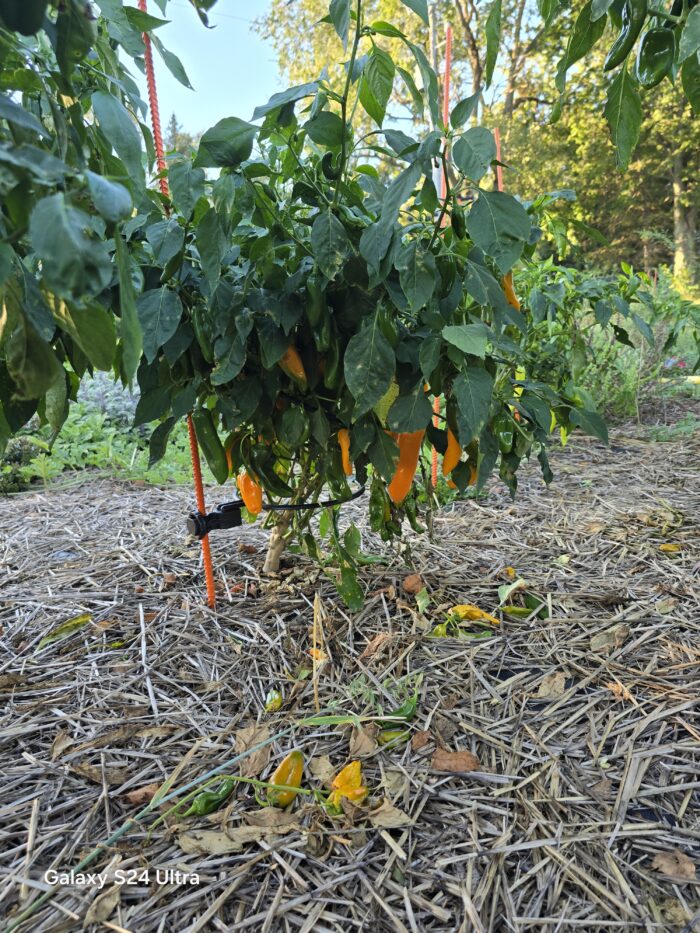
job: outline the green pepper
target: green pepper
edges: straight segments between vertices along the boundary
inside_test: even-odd
[[[205,315],[205,309],[199,305],[195,305],[192,309],[191,314],[191,319],[196,339],[205,360],[211,364],[214,360],[213,344],[209,332],[209,327]]]
[[[321,353],[326,352],[329,348],[331,344],[331,327],[330,318],[324,307],[320,323],[313,328],[313,336],[316,349]]]
[[[333,152],[326,152],[321,160],[321,167],[324,177],[331,182],[337,180],[340,176],[339,166],[340,160],[338,160],[338,165],[334,164]]]
[[[255,447],[250,452],[249,458],[252,470],[259,478],[263,487],[267,493],[282,498],[288,498],[293,495],[293,491],[275,471],[274,466],[275,460],[274,455],[271,456],[268,449],[261,447]]]
[[[514,438],[514,425],[512,419],[505,412],[501,412],[495,418],[493,424],[493,431],[498,440],[499,446],[502,453],[508,453],[512,450]]]
[[[196,408],[192,415],[198,443],[203,452],[208,465],[217,482],[221,484],[225,483],[229,475],[228,463],[225,451],[218,434],[212,413],[208,408]]]
[[[237,783],[237,778],[233,777],[227,777],[222,781],[217,790],[211,791],[203,791],[195,796],[188,810],[185,812],[184,817],[192,815],[197,816],[203,816],[211,813],[217,810],[233,792]]]
[[[9,30],[16,31],[25,36],[34,35],[42,26],[49,0],[0,0],[0,18]]]
[[[451,218],[451,223],[455,234],[459,239],[463,239],[466,235],[466,223],[464,211],[455,199],[453,203]]]
[[[410,736],[410,732],[406,730],[390,729],[385,729],[380,731],[377,737],[378,744],[382,746],[394,746],[406,742]]]
[[[623,62],[631,51],[641,31],[647,16],[647,0],[625,0],[622,12],[622,26],[619,36],[609,51],[604,63],[604,71],[609,71]]]
[[[640,84],[646,89],[654,87],[670,74],[673,67],[675,55],[675,40],[673,31],[665,27],[649,29],[642,37],[638,51],[636,63],[636,74]]]
[[[340,347],[337,339],[331,341],[326,358],[324,377],[324,385],[329,389],[336,389],[340,384],[342,372],[341,371],[341,364]]]
[[[315,329],[319,324],[326,308],[325,294],[318,280],[315,276],[309,276],[306,283],[307,297],[306,312],[309,323]]]

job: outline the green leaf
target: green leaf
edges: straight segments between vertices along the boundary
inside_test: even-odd
[[[83,628],[92,621],[92,613],[83,613],[64,622],[54,629],[40,640],[36,650],[40,650],[51,644],[64,639]]]
[[[682,87],[693,111],[696,115],[700,115],[700,51],[693,56],[690,56],[683,64],[681,71]]]
[[[632,318],[641,334],[642,334],[651,347],[655,346],[655,341],[653,331],[647,322],[636,313],[632,313]]]
[[[427,0],[402,0],[405,6],[409,7],[414,12],[422,19],[427,27],[429,24],[429,15],[428,11]]]
[[[398,396],[389,410],[387,417],[387,424],[392,431],[403,433],[410,433],[424,429],[430,421],[432,414],[432,407],[424,388],[423,379],[420,379],[410,394]]]
[[[440,336],[431,336],[422,340],[419,352],[419,364],[425,380],[429,382],[440,360],[442,342]]]
[[[118,98],[104,91],[95,91],[92,96],[92,106],[100,129],[125,166],[129,176],[143,186],[145,181],[142,157],[141,137],[133,118]]]
[[[114,317],[109,311],[95,302],[86,307],[61,301],[55,304],[54,315],[60,327],[71,336],[94,367],[106,371],[111,369],[116,349],[116,338]]]
[[[401,286],[412,310],[416,311],[425,306],[432,296],[435,289],[437,274],[435,259],[432,252],[424,249],[418,240],[411,240],[402,247],[396,260],[395,265],[400,274],[400,280]]]
[[[318,145],[336,149],[342,145],[343,135],[343,124],[339,115],[330,111],[321,111],[318,115],[304,124],[304,129],[312,140]]]
[[[229,117],[221,120],[213,127],[206,131],[202,137],[197,155],[193,163],[195,167],[236,167],[249,158],[251,154],[254,141],[258,131],[257,127],[235,117]]]
[[[531,225],[530,218],[523,206],[512,196],[502,192],[481,190],[477,201],[470,210],[466,218],[467,230],[474,243],[495,261],[501,272],[505,274],[519,258],[525,245],[529,238]]]
[[[399,455],[399,447],[388,432],[379,429],[368,449],[368,455],[373,466],[385,482],[390,482],[394,476]]]
[[[171,218],[153,224],[146,229],[146,239],[152,248],[155,260],[159,265],[164,266],[176,255],[182,250],[184,243],[184,229],[175,218]]]
[[[58,433],[67,418],[68,412],[67,374],[62,368],[54,383],[50,386],[45,395],[44,408],[46,420],[54,433]]]
[[[501,0],[493,0],[487,17],[485,26],[486,44],[486,50],[484,72],[485,86],[490,87],[498,55],[501,37]]]
[[[601,17],[592,22],[592,0],[588,0],[579,13],[569,37],[566,50],[558,65],[555,84],[559,91],[563,92],[565,87],[567,70],[575,63],[585,56],[602,35],[606,26],[606,17]]]
[[[359,92],[359,99],[366,112],[381,128],[386,111],[386,107],[392,92],[395,71],[395,67],[392,57],[380,48],[375,46],[362,74]]]
[[[454,129],[459,129],[469,120],[476,110],[481,96],[480,90],[459,102],[453,109],[450,116],[450,123]]]
[[[682,63],[700,49],[700,6],[695,6],[690,12],[687,19],[680,38],[678,57],[678,62]]]
[[[572,408],[569,414],[569,421],[572,426],[580,427],[584,433],[598,438],[606,444],[609,442],[607,428],[605,422],[597,412],[589,410],[576,408]]]
[[[255,109],[252,119],[257,120],[264,117],[273,112],[280,109],[290,103],[294,103],[306,97],[314,96],[317,92],[319,87],[318,82],[311,82],[292,87],[284,91],[274,94],[265,105],[261,105]]]
[[[427,99],[431,120],[433,125],[437,126],[440,121],[440,110],[437,75],[431,66],[423,50],[420,46],[409,42],[407,44],[413,55],[418,65],[423,81],[423,91]]]
[[[356,402],[354,414],[355,420],[368,411],[379,401],[388,389],[394,375],[395,367],[394,351],[380,330],[379,314],[375,313],[360,331],[351,338],[346,348],[344,360],[344,372],[347,386]]]
[[[345,565],[341,570],[341,578],[336,584],[337,590],[348,608],[353,611],[357,611],[361,609],[364,603],[364,594],[362,589],[358,582],[355,569]]]
[[[50,134],[36,117],[5,94],[0,94],[0,118],[22,128],[36,133],[43,138],[47,139],[51,138]]]
[[[171,21],[162,19],[134,7],[124,6],[123,9],[130,24],[140,32],[148,32],[168,24]]]
[[[121,235],[117,233],[115,237],[115,256],[119,281],[120,334],[122,350],[122,377],[126,383],[130,384],[136,372],[141,355],[142,347],[142,334],[136,307],[136,292],[132,272],[131,261],[128,250]]]
[[[469,129],[455,141],[452,151],[452,160],[462,174],[473,181],[479,181],[489,169],[492,161],[496,158],[496,145],[492,132],[484,127],[474,127]]]
[[[170,166],[168,176],[170,190],[173,203],[178,211],[187,219],[191,217],[195,204],[204,195],[206,175],[204,170],[200,168],[194,168],[190,161],[178,161]]]
[[[537,0],[538,9],[544,22],[545,30],[548,30],[554,20],[563,7],[562,3],[558,0]]]
[[[604,111],[615,147],[618,167],[623,171],[628,167],[631,154],[637,144],[639,138],[642,118],[642,109],[640,96],[634,79],[625,64],[609,85]]]
[[[15,397],[20,400],[41,398],[49,389],[63,370],[51,347],[40,337],[32,326],[21,316],[18,325],[3,346],[8,371],[15,385]]]
[[[484,323],[471,323],[473,324],[447,326],[443,328],[442,333],[443,338],[467,354],[485,359],[488,331]]]
[[[212,207],[205,213],[198,226],[196,233],[196,241],[201,263],[202,270],[211,289],[215,289],[221,274],[221,263],[227,248],[227,242],[222,230],[217,211]]]
[[[424,101],[422,93],[419,91],[411,74],[403,68],[397,65],[397,72],[404,82],[411,96],[417,115],[422,118],[424,110]]]
[[[479,434],[488,417],[493,385],[493,378],[485,369],[478,367],[469,367],[466,371],[459,375],[453,384],[453,394],[457,404],[457,417],[460,442],[464,448]]]
[[[169,417],[155,428],[149,440],[149,456],[148,467],[149,469],[156,465],[163,457],[166,451],[169,437],[176,422],[176,417]]]
[[[185,69],[179,57],[166,48],[157,36],[151,36],[151,41],[158,51],[162,58],[166,66],[175,79],[186,88],[194,90],[191,84]]]
[[[391,183],[387,189],[382,201],[381,220],[381,225],[386,228],[392,228],[398,217],[400,209],[410,196],[422,174],[421,166],[415,161],[401,172]]]
[[[351,253],[352,248],[344,227],[340,220],[334,215],[330,209],[326,209],[317,215],[312,226],[311,237],[311,246],[314,258],[323,274],[329,279],[333,279]]]
[[[336,32],[343,44],[343,49],[347,48],[350,19],[350,0],[331,0],[329,11],[330,18]]]
[[[182,304],[179,296],[173,291],[165,287],[150,290],[139,295],[136,306],[143,336],[143,348],[145,357],[149,363],[153,361],[158,351],[176,331],[182,315]]]
[[[599,18],[604,16],[612,5],[615,0],[592,0],[590,18],[591,22],[596,22]]]
[[[36,205],[31,215],[29,230],[34,249],[41,261],[44,281],[51,291],[60,296],[71,297],[75,295],[96,295],[109,285],[112,277],[111,263],[105,245],[94,237],[91,219],[86,213],[71,206],[62,192],[42,199]]]
[[[127,188],[87,169],[85,174],[92,199],[97,210],[107,221],[116,222],[130,216],[133,209],[133,201],[130,193]]]
[[[371,276],[378,275],[384,258],[391,243],[392,237],[392,228],[378,221],[364,228],[359,245],[360,254],[365,260]]]

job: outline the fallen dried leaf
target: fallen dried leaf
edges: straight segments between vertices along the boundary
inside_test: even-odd
[[[623,684],[616,682],[610,682],[605,685],[613,694],[618,701],[632,701],[633,698],[631,693]]]
[[[0,689],[8,689],[26,683],[28,679],[27,675],[13,674],[4,674],[0,676]]]
[[[388,642],[392,641],[392,636],[385,632],[381,632],[369,641],[357,660],[364,661],[370,659]]]
[[[442,771],[452,773],[460,773],[480,770],[481,766],[480,762],[471,752],[465,751],[451,751],[441,748],[437,748],[433,754],[431,762],[431,766],[433,770]]]
[[[620,623],[612,628],[591,637],[590,646],[592,651],[612,650],[621,647],[629,636],[630,632],[630,627],[624,623]]]
[[[316,648],[310,648],[308,652],[312,659],[318,663],[323,662],[328,660],[328,656],[322,649]]]
[[[181,849],[187,853],[209,855],[216,855],[241,852],[247,844],[259,841],[269,835],[270,831],[263,827],[247,826],[241,826],[227,831],[209,830],[194,830],[178,834],[177,841]]]
[[[308,769],[311,775],[317,780],[330,788],[335,773],[335,769],[328,755],[320,755],[312,758],[308,765]]]
[[[235,735],[235,748],[237,753],[241,754],[253,748],[260,743],[266,741],[270,736],[269,728],[265,725],[257,724],[237,731]],[[270,746],[267,745],[254,751],[241,761],[241,775],[245,777],[258,777],[268,764],[270,755]]]
[[[545,675],[540,683],[537,696],[540,699],[561,697],[565,691],[566,673],[558,671]]]
[[[284,810],[271,806],[258,810],[246,812],[244,818],[247,824],[254,827],[274,829],[280,832],[280,834],[291,832],[300,828],[295,813]]]
[[[402,588],[404,592],[410,595],[415,595],[423,589],[425,585],[420,575],[418,574],[411,574],[406,576],[402,582]]]
[[[679,849],[675,849],[668,852],[662,852],[657,854],[652,861],[651,868],[663,874],[684,880],[693,881],[696,876],[696,868],[695,864],[684,852]]]
[[[116,883],[114,886],[100,893],[93,901],[87,911],[83,923],[83,929],[93,924],[101,924],[108,920],[120,902],[122,886]]]
[[[590,790],[593,795],[600,798],[600,799],[607,800],[611,799],[613,795],[613,783],[611,779],[607,778],[603,778],[591,786]]]
[[[60,756],[70,747],[76,743],[67,731],[60,728],[51,746],[51,760],[53,761]]]
[[[150,802],[161,787],[160,783],[155,782],[134,789],[128,792],[125,796],[127,801],[131,804],[137,806],[145,805]]]
[[[69,766],[71,772],[78,774],[99,785],[103,785],[103,772],[102,768],[84,763]],[[127,768],[104,768],[104,779],[107,785],[119,785],[124,783],[128,778],[129,774]]]
[[[412,751],[416,752],[422,749],[431,742],[432,738],[431,732],[427,730],[421,730],[414,733],[411,740],[411,745]]]
[[[166,587],[173,586],[177,581],[177,575],[173,572],[164,572],[163,577],[163,582]]]
[[[371,724],[366,727],[353,727],[349,744],[349,756],[352,758],[359,758],[366,757],[374,753],[378,746],[376,738],[378,728],[376,724]]]
[[[410,816],[397,807],[389,800],[389,799],[385,798],[377,808],[370,811],[368,815],[370,823],[375,827],[389,829],[412,825],[413,821]]]

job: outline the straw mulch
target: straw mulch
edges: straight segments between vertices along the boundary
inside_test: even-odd
[[[142,807],[133,792],[173,777],[176,788],[233,757],[238,749],[288,728],[317,708],[370,716],[391,710],[422,674],[412,742],[378,748],[370,721],[358,732],[334,725],[299,728],[241,762],[244,774],[264,777],[291,747],[303,748],[307,765],[305,786],[318,788],[353,755],[361,756],[371,804],[331,820],[316,802],[298,800],[289,814],[260,809],[246,784],[215,817],[164,821],[147,837],[149,821],[127,833],[87,870],[106,872],[106,886],[64,886],[21,927],[26,931],[73,930],[97,919],[103,929],[134,931],[420,931],[693,930],[700,917],[700,737],[699,434],[654,444],[634,425],[613,431],[611,448],[581,437],[554,454],[555,484],[545,489],[533,468],[526,469],[515,504],[498,485],[484,499],[459,502],[437,517],[433,539],[411,535],[409,551],[389,551],[363,529],[363,548],[388,560],[362,569],[366,606],[355,615],[343,610],[331,581],[302,557],[289,556],[278,579],[259,578],[265,533],[257,526],[211,536],[221,600],[216,615],[204,608],[199,548],[182,531],[192,492],[185,488],[154,489],[96,478],[58,490],[32,492],[6,500],[0,518],[2,597],[0,756],[0,912],[8,921],[46,890],[45,869],[67,871]],[[427,633],[455,603],[471,603],[503,619],[489,638],[430,638]],[[498,588],[512,581],[510,566],[546,601],[550,618],[510,619],[499,612]],[[39,640],[59,624],[83,612],[92,618],[69,637],[39,649]],[[408,573],[419,573],[431,599],[423,611],[401,584]],[[156,869],[198,872],[199,884],[157,883]],[[116,869],[151,870],[132,885],[113,885]],[[281,711],[265,714],[265,696],[274,687],[285,696]],[[315,638],[322,662],[312,664],[314,597],[321,594]]]

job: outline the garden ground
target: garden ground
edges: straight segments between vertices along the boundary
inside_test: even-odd
[[[498,485],[483,499],[458,502],[436,518],[434,538],[410,536],[410,549],[362,569],[367,603],[356,615],[344,611],[332,582],[301,556],[289,555],[279,578],[259,578],[265,534],[258,525],[211,536],[219,589],[218,612],[205,609],[199,547],[182,530],[193,496],[187,487],[157,488],[80,476],[62,487],[7,497],[0,518],[2,590],[0,872],[0,913],[10,919],[46,889],[44,870],[67,871],[114,832],[168,778],[179,787],[267,737],[295,728],[242,760],[243,775],[258,776],[294,746],[306,756],[305,787],[319,787],[351,757],[360,757],[373,805],[331,820],[318,804],[298,799],[290,813],[260,809],[246,784],[220,813],[193,822],[169,816],[147,839],[147,820],[100,854],[88,871],[173,868],[199,873],[199,885],[156,883],[61,888],[21,928],[34,931],[76,930],[87,916],[101,929],[134,931],[419,931],[692,930],[700,918],[700,718],[697,705],[700,676],[700,435],[668,430],[653,442],[648,429],[627,423],[612,432],[610,448],[580,436],[552,455],[556,482],[547,490],[533,466],[524,470],[519,497],[513,504]],[[393,709],[415,682],[421,684],[411,742],[377,747],[374,725],[293,727],[318,709],[372,716]],[[503,620],[488,638],[434,638],[427,633],[458,603],[472,603]],[[545,599],[547,618],[510,618],[499,610],[499,589],[514,579]],[[389,553],[362,525],[359,506],[344,513],[359,522],[368,554]],[[86,613],[71,635],[39,645],[59,624]],[[407,574],[418,573],[427,591],[419,600],[402,587]],[[281,710],[265,714],[266,694],[276,687],[284,696]],[[210,488],[209,505],[226,497]]]

